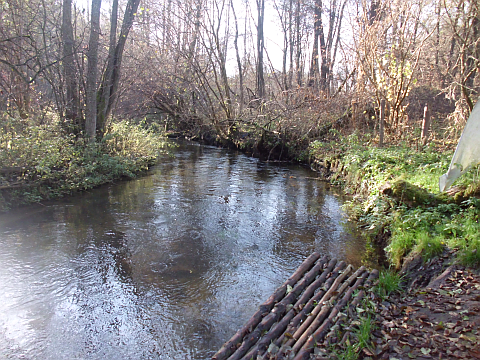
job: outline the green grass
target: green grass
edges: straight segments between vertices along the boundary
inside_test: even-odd
[[[365,348],[371,348],[371,343],[370,341],[372,333],[375,328],[374,322],[370,316],[360,318],[360,323],[356,329],[354,330],[354,334],[357,338],[357,342],[355,345],[355,350],[360,351]]]
[[[400,275],[396,272],[391,270],[384,270],[380,272],[379,277],[378,283],[374,289],[375,293],[380,297],[385,298],[394,293],[399,291],[401,288],[401,283],[402,279]]]
[[[347,193],[361,195],[346,204],[347,212],[372,239],[379,234],[389,231],[392,235],[385,250],[391,265],[399,269],[405,257],[411,254],[421,254],[425,260],[429,259],[440,254],[446,247],[458,249],[458,258],[465,265],[480,266],[479,214],[480,200],[472,197],[460,204],[461,198],[449,198],[443,194],[439,194],[439,177],[447,172],[453,153],[452,149],[447,150],[438,145],[431,144],[421,151],[405,146],[381,148],[370,146],[368,138],[361,140],[357,135],[341,138],[339,142],[326,143],[314,142],[310,148],[311,156],[341,165],[342,173],[333,176],[335,184],[342,183]],[[465,189],[464,196],[480,193],[480,165],[470,170],[454,183]],[[380,188],[388,181],[392,186],[392,190],[401,196],[391,197],[380,194]]]
[[[351,344],[348,344],[345,349],[339,350],[332,350],[332,355],[334,355],[334,358],[340,360],[356,360],[359,358],[359,354],[355,351],[355,346]]]
[[[444,236],[432,235],[426,231],[422,231],[417,233],[415,239],[416,245],[413,252],[422,254],[425,259],[429,259],[442,253],[444,248],[445,240]]]
[[[386,251],[392,265],[398,268],[401,264],[403,257],[411,252],[422,255],[426,260],[441,254],[446,247],[458,250],[458,258],[465,265],[480,266],[480,200],[472,198],[459,205],[455,204],[443,204],[433,207],[425,208],[419,207],[411,209],[404,207],[396,209],[397,215],[391,225],[392,235]]]

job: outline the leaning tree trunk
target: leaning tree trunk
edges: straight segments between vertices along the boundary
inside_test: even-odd
[[[125,12],[122,26],[119,38],[114,49],[109,49],[109,60],[103,76],[101,85],[98,92],[99,103],[97,109],[97,129],[100,136],[102,136],[105,131],[106,121],[111,112],[117,96],[120,77],[121,66],[124,50],[128,35],[131,29],[139,4],[140,0],[128,0]],[[117,14],[112,11],[112,18]]]

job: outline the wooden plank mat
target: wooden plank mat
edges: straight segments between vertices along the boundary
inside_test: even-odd
[[[319,343],[330,336],[329,332],[335,324],[345,321],[345,317],[340,315],[351,307],[355,308],[364,296],[366,288],[371,287],[378,274],[377,270],[369,271],[363,266],[355,271],[352,265],[348,265],[343,261],[322,257],[317,253],[312,253],[300,266],[289,279],[276,290],[259,308],[248,322],[213,356],[213,360],[292,359],[296,360],[309,359],[314,350],[315,344]]]

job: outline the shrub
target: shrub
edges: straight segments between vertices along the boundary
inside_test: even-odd
[[[29,126],[21,129],[11,127],[9,131],[4,128],[0,128],[0,168],[15,167],[24,168],[16,181],[22,184],[21,189],[5,186],[0,195],[0,209],[6,210],[12,204],[25,204],[63,196],[79,190],[85,190],[123,177],[132,178],[152,165],[160,154],[166,151],[166,143],[161,136],[140,126],[121,121],[113,124],[101,142],[91,144],[64,133],[59,125]],[[8,183],[11,179],[0,177],[0,183]]]

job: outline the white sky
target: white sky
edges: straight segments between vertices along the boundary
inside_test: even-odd
[[[273,66],[277,70],[281,70],[282,66],[282,58],[283,36],[277,11],[274,8],[274,0],[265,0],[265,21],[264,25],[265,43],[265,47],[268,53],[268,56]],[[234,0],[235,9],[237,16],[240,36],[239,45],[242,49],[243,45],[244,20],[245,16],[244,9],[245,0]],[[232,73],[236,72],[236,64],[235,51],[233,47],[233,38],[229,41],[230,47],[228,57],[229,68],[232,68]],[[257,15],[255,0],[246,0],[250,2],[250,7],[253,17],[250,21],[252,26],[252,32],[255,32],[255,27]],[[85,13],[88,14],[91,7],[91,0],[74,0],[78,9],[86,9]],[[111,0],[102,0],[102,10],[108,17],[109,8],[111,4]],[[234,34],[233,15],[231,17],[232,35]],[[265,64],[269,65],[267,56],[264,57]],[[256,39],[252,39],[254,47],[256,49]]]

